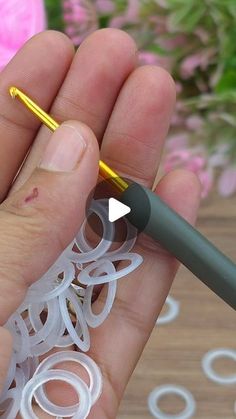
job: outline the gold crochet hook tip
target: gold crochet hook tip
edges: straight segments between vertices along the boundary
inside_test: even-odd
[[[55,121],[44,111],[34,102],[25,94],[15,86],[11,86],[13,87],[10,87],[9,92],[12,98],[14,99],[16,98],[20,100],[34,115],[38,117],[40,121],[46,125],[50,130],[55,131],[59,126],[59,124]]]
[[[15,99],[18,94],[18,89],[15,87],[11,87],[9,90],[9,92],[12,98]]]
[[[59,127],[59,124],[49,115],[42,109],[31,99],[24,93],[16,87],[13,86],[8,89],[10,94],[13,99],[19,99],[30,111],[33,114],[45,125],[53,132]],[[107,164],[100,160],[99,163],[99,171],[100,175],[110,183],[120,192],[124,192],[128,188],[129,184],[110,168]]]

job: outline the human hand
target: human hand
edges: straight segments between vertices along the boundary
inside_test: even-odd
[[[46,271],[76,234],[84,218],[86,199],[96,182],[99,156],[97,140],[101,148],[101,158],[121,174],[151,188],[155,178],[175,101],[175,88],[172,79],[163,69],[153,66],[137,67],[137,48],[132,40],[126,33],[112,29],[105,29],[94,33],[84,41],[75,56],[70,42],[64,35],[54,32],[45,32],[30,40],[0,75],[0,181],[0,231],[0,322],[2,327],[23,300],[28,287]],[[144,262],[139,270],[120,282],[112,311],[102,326],[91,331],[91,348],[88,354],[97,362],[103,372],[104,386],[102,395],[91,411],[89,418],[115,418],[126,385],[145,346],[167,295],[178,266],[174,257],[146,238],[137,242],[136,251],[144,256]],[[200,190],[199,182],[193,174],[182,170],[177,170],[163,177],[155,190],[165,202],[190,222],[194,222],[199,202]],[[11,101],[8,94],[8,87],[15,84],[26,92],[60,121],[70,120],[53,135],[48,151],[50,156],[42,158],[51,134],[44,126],[39,129],[39,122],[20,105]],[[11,337],[8,331],[0,327],[0,390],[5,378],[11,353]],[[59,149],[65,141],[72,144],[72,155],[68,154],[70,165],[64,160],[52,158],[52,144]],[[63,402],[61,388],[49,387],[52,400]],[[18,177],[11,187],[12,182],[30,147],[30,151]],[[62,393],[66,401],[74,398],[67,389]],[[103,290],[94,304],[98,307],[103,303]],[[76,156],[76,143],[80,149],[82,156]],[[49,417],[41,412],[38,417]],[[38,165],[43,158],[43,168]]]

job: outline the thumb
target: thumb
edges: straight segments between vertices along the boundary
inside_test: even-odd
[[[4,324],[21,303],[25,296],[28,287],[45,273],[71,241],[79,229],[85,216],[86,201],[97,180],[99,155],[97,141],[91,130],[82,123],[70,121],[61,125],[52,136],[39,165],[21,189],[11,194],[0,206],[0,325]]]

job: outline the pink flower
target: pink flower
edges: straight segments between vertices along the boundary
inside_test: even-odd
[[[120,29],[127,23],[126,18],[125,16],[121,15],[119,16],[115,16],[117,17],[112,18],[109,24],[109,27],[113,28],[117,28]]]
[[[113,2],[110,0],[96,0],[96,8],[99,13],[104,14],[110,14],[114,12],[115,8],[114,2]]]
[[[0,70],[6,65],[27,40],[37,33],[43,31],[46,27],[46,20],[43,0],[21,0],[17,3],[16,0],[0,0],[0,14],[1,18],[0,33]]]
[[[98,20],[95,8],[91,2],[87,0],[64,0],[63,4],[64,20],[66,24],[65,30],[66,34],[70,37],[75,45],[79,45],[83,40],[87,36],[98,28]]]
[[[213,170],[208,164],[204,150],[202,147],[193,149],[187,148],[185,146],[187,140],[183,133],[182,136],[176,136],[171,138],[173,139],[168,141],[168,147],[172,146],[172,150],[168,151],[165,157],[163,167],[165,174],[177,168],[183,168],[192,172],[196,174],[200,181],[202,188],[201,197],[205,199],[212,188],[213,184]],[[181,143],[183,144],[181,149]]]
[[[179,94],[183,91],[183,87],[181,83],[177,81],[175,83],[176,89],[176,93]]]
[[[139,54],[139,61],[140,65],[157,65],[164,68],[168,70],[170,70],[172,66],[172,60],[170,57],[162,56],[159,55],[148,51],[140,51]]]
[[[199,130],[202,126],[203,124],[203,120],[200,116],[196,115],[192,115],[186,119],[186,125],[190,130],[195,131]]]
[[[226,168],[222,173],[219,179],[218,184],[218,190],[220,195],[224,197],[228,197],[232,195],[236,192],[236,166],[233,166]]]
[[[164,49],[168,51],[172,51],[177,48],[185,46],[187,43],[188,42],[186,36],[185,36],[182,34],[178,35],[176,35],[170,38],[166,38],[166,37],[158,39],[158,42],[160,46]]]
[[[204,28],[200,27],[199,27],[195,30],[194,34],[195,33],[203,44],[207,44],[209,40],[210,36],[210,35]]]
[[[182,148],[171,151],[167,155],[164,161],[164,171],[167,173],[177,168],[186,166],[191,157],[191,151],[187,149],[180,149]]]
[[[167,27],[166,20],[165,16],[157,15],[157,14],[155,15],[151,15],[148,19],[154,28],[154,31],[157,36],[158,34],[158,42],[159,40],[159,36],[167,33]]]
[[[176,112],[174,113],[173,114],[171,118],[171,126],[180,127],[184,126],[185,120],[184,116],[177,112]]]
[[[226,143],[221,143],[223,144],[218,144],[215,148],[214,152],[210,155],[208,162],[209,166],[213,168],[217,168],[216,167],[220,168],[224,167],[229,164],[230,152],[230,145]]]
[[[191,77],[194,73],[196,68],[200,66],[202,63],[202,55],[200,54],[192,54],[194,55],[187,56],[183,61],[181,65],[181,73],[183,78],[187,78]]]
[[[166,143],[166,147],[168,151],[169,150],[173,152],[175,150],[183,149],[187,149],[188,143],[188,138],[187,134],[183,132],[184,133],[179,133],[168,137],[168,139]]]
[[[139,14],[140,4],[140,0],[128,0],[128,7],[126,11],[126,16],[127,22],[131,22],[133,23],[138,22]]]
[[[208,169],[201,171],[198,172],[197,175],[202,186],[201,197],[202,199],[206,198],[211,190],[212,190],[214,178],[213,176],[213,172],[211,168],[208,168]]]
[[[111,20],[109,26],[111,27],[118,28],[122,28],[124,25],[132,23],[138,23],[139,17],[140,1],[138,0],[128,0],[128,4],[125,13],[122,15],[116,16],[112,19]]]
[[[154,53],[146,51],[140,51],[139,54],[139,61],[141,65],[153,65],[157,64],[157,55]]]
[[[215,53],[215,49],[211,48],[204,50],[194,54],[188,56],[182,61],[180,69],[182,77],[186,79],[193,76],[197,68],[201,68],[202,70],[206,70],[206,69],[212,61],[212,59]]]

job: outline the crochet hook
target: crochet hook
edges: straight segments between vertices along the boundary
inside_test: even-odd
[[[134,182],[128,183],[100,159],[99,164],[100,174],[112,184],[120,194],[119,200],[129,206],[131,210],[127,217],[133,225],[151,237],[158,242],[167,250],[172,254],[197,277],[228,304],[236,310],[236,265],[199,232],[168,206],[156,195],[150,190]],[[17,98],[53,132],[60,126],[57,122],[26,95],[15,87],[11,87],[9,91],[13,98]]]

